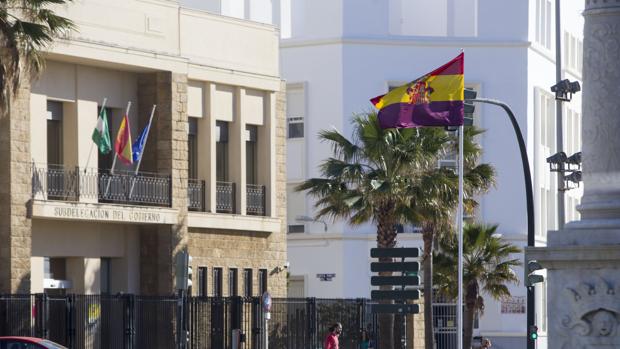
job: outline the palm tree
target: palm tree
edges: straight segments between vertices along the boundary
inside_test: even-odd
[[[414,184],[426,181],[429,186],[427,192],[434,188],[439,192],[450,171],[436,171],[437,160],[443,155],[450,138],[443,129],[437,128],[403,129],[380,129],[376,112],[354,117],[353,139],[349,140],[337,130],[322,131],[319,135],[320,139],[331,144],[334,156],[327,159],[320,166],[321,178],[311,178],[295,188],[300,191],[307,190],[309,194],[317,199],[315,204],[318,209],[317,218],[324,217],[335,219],[346,219],[351,226],[373,221],[377,230],[377,247],[390,248],[396,246],[396,224],[417,221],[416,212],[411,209],[411,198],[423,186]],[[380,320],[380,333],[383,345],[387,348],[393,348],[393,316],[383,316]],[[431,171],[437,174],[434,181],[428,175]],[[382,262],[391,261],[385,257]],[[392,273],[381,273],[381,275],[389,275]]]
[[[451,231],[458,203],[458,178],[455,172],[435,168],[422,173],[421,180],[413,188],[411,206],[415,219],[412,223],[421,225],[424,246],[423,261],[425,340],[425,349],[434,349],[434,335],[432,310],[433,298],[433,269],[432,254],[434,241]],[[482,150],[475,138],[484,131],[473,127],[465,127],[463,144],[464,180],[464,210],[471,213],[477,206],[474,196],[486,191],[494,184],[495,174],[494,168],[488,164],[480,164],[479,160]],[[456,137],[452,137],[448,145],[449,154],[458,154],[458,145]]]
[[[470,348],[472,339],[474,315],[484,313],[484,299],[481,294],[485,293],[496,299],[510,296],[510,292],[507,286],[508,283],[518,284],[518,278],[512,268],[521,265],[520,259],[510,257],[511,255],[522,252],[519,248],[504,241],[495,234],[498,225],[471,224],[464,227],[463,234],[463,280],[465,309],[463,326],[464,336],[463,342],[464,348]],[[439,294],[451,299],[455,299],[458,291],[457,280],[457,270],[458,246],[456,236],[452,235],[439,240],[439,249],[435,255],[435,283]]]
[[[37,77],[44,67],[44,62],[42,52],[54,39],[74,27],[70,20],[55,14],[48,6],[66,4],[72,0],[2,0],[0,6],[0,112],[4,113],[8,111],[11,97],[18,91],[22,79],[29,79]]]

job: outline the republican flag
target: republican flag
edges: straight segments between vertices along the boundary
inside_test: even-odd
[[[106,109],[102,107],[100,113],[98,117],[96,126],[93,132],[91,137],[93,141],[97,146],[101,154],[108,154],[112,149],[110,136],[107,117]]]
[[[380,126],[384,128],[409,128],[425,126],[458,126],[463,125],[464,111],[464,54],[461,53],[451,61],[429,73],[411,82],[396,88],[384,95],[374,97],[371,101],[379,111],[378,115]]]
[[[132,148],[132,142],[130,128],[129,120],[127,115],[125,115],[122,121],[117,134],[115,143],[114,148],[117,155],[120,160],[125,164],[130,165],[133,163]]]
[[[143,153],[150,129],[152,121],[152,117],[148,124],[144,127],[144,128],[139,136],[133,144],[132,147],[133,162],[138,162],[140,159]]]

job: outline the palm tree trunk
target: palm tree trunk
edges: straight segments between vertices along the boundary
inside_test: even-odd
[[[434,349],[434,341],[433,310],[432,305],[433,303],[432,288],[433,283],[432,278],[432,261],[433,239],[433,229],[429,226],[425,225],[422,232],[424,245],[423,264],[423,278],[424,286],[423,284],[424,298],[424,323],[425,345],[425,349]]]
[[[473,333],[473,327],[474,317],[476,306],[476,301],[478,297],[477,287],[477,283],[473,282],[468,285],[467,286],[465,298],[465,307],[463,317],[463,348],[471,348],[472,339]]]

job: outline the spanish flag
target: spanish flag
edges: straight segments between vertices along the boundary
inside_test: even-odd
[[[130,165],[133,163],[132,148],[132,142],[130,128],[129,120],[127,115],[125,115],[120,125],[116,138],[114,148],[117,155],[120,160],[125,164]]]
[[[408,128],[424,126],[458,126],[463,125],[464,107],[464,68],[464,54],[461,53],[451,61],[429,73],[407,84],[396,88],[384,95],[374,97],[371,101],[379,111],[378,116],[381,128]]]

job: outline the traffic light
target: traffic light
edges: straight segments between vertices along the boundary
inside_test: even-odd
[[[191,255],[188,255],[187,258],[187,289],[189,290],[189,294],[191,294],[192,281],[193,271],[191,263],[192,263],[192,259]]]
[[[181,251],[177,254],[176,261],[176,288],[179,290],[188,290],[192,285],[192,277],[193,271],[191,266],[192,258],[187,251]]]
[[[538,327],[535,325],[530,325],[528,329],[528,339],[535,341],[538,337]]]
[[[407,286],[419,286],[419,278],[416,273],[421,269],[417,260],[420,254],[419,248],[373,248],[371,251],[371,258],[396,258],[401,260],[398,262],[371,262],[371,272],[395,272],[401,274],[392,276],[382,276],[380,275],[371,277],[371,285],[376,286],[396,286],[396,289],[386,290],[375,290],[371,291],[371,299],[376,300],[390,300],[403,301],[419,299],[420,294],[419,290],[415,289],[407,288]],[[376,304],[372,306],[372,312],[377,313],[408,314],[420,312],[418,304]],[[416,261],[405,261],[406,258],[416,258]]]
[[[524,281],[527,288],[532,287],[534,284],[539,283],[544,281],[544,277],[542,275],[534,274],[534,272],[543,268],[537,261],[533,260],[529,261],[525,267],[525,274]]]
[[[472,88],[464,88],[464,126],[473,126],[473,114],[475,110],[474,102],[471,101],[477,98],[477,92]]]

